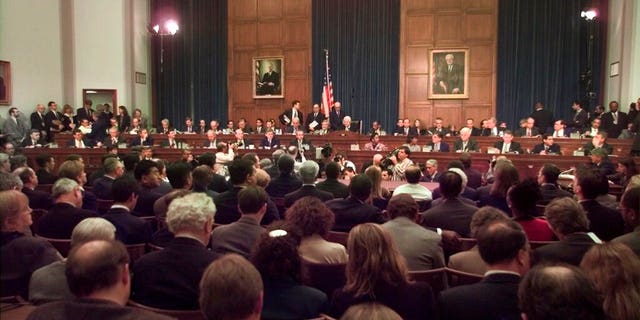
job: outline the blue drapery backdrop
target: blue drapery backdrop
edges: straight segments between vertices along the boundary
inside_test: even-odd
[[[603,62],[605,47],[607,0],[499,0],[498,53],[497,117],[512,127],[516,127],[520,118],[527,117],[533,110],[534,104],[539,101],[552,111],[557,119],[568,119],[571,115],[571,105],[573,100],[585,101],[590,112],[595,105],[601,103]],[[599,15],[593,23],[593,91],[596,96],[587,97],[586,87],[581,80],[581,75],[588,67],[587,55],[588,49],[589,23],[580,17],[581,11],[592,7],[598,8]]]

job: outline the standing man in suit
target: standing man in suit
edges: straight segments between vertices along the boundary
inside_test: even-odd
[[[321,125],[324,120],[325,119],[326,119],[325,115],[321,112],[320,113],[320,108],[319,104],[314,104],[312,110],[307,116],[304,126],[310,134],[317,130],[321,129]]]
[[[554,117],[552,112],[546,109],[543,103],[537,102],[534,107],[534,111],[528,116],[533,119],[536,125],[540,129],[540,133],[547,133],[552,126]]]
[[[447,143],[442,141],[443,135],[439,133],[433,133],[431,137],[432,141],[432,143],[431,143],[426,146],[431,147],[431,152],[448,152],[450,151],[449,146]]]
[[[605,241],[609,241],[618,236],[624,234],[624,222],[620,212],[602,205],[595,200],[598,195],[599,185],[603,177],[601,173],[588,168],[582,168],[577,170],[574,180],[574,192],[581,206],[586,212],[589,223],[589,230],[594,233],[599,238]]]
[[[514,141],[513,140],[513,135],[510,130],[505,130],[502,139],[502,141],[494,143],[494,147],[498,149],[502,154],[511,153],[521,154],[523,151],[519,143]]]
[[[487,263],[487,272],[484,279],[475,284],[455,287],[442,292],[439,299],[441,315],[443,319],[518,319],[520,312],[518,305],[518,286],[522,276],[526,274],[530,267],[530,249],[525,232],[518,223],[510,220],[497,221],[481,228],[477,234],[478,247],[482,260]]]
[[[341,124],[344,117],[344,113],[341,109],[341,102],[337,101],[336,101],[331,111],[330,112],[329,120],[330,124],[330,128],[334,131],[338,129]]]
[[[4,121],[2,133],[6,135],[6,141],[14,144],[15,145],[20,145],[29,132],[27,127],[24,122],[20,116],[20,112],[17,108],[13,107],[8,110],[8,118]]]
[[[533,154],[550,155],[562,155],[560,145],[554,143],[554,139],[552,135],[548,134],[542,134],[542,143],[538,144],[533,148],[532,152]]]
[[[47,135],[48,130],[46,125],[45,114],[45,110],[43,105],[41,104],[37,104],[36,109],[30,116],[31,128],[31,129],[35,129],[39,131],[40,132],[42,137],[46,137]]]
[[[470,139],[471,133],[471,129],[467,127],[460,129],[460,136],[454,143],[454,148],[456,152],[476,152],[480,150],[475,140]]]
[[[629,121],[627,114],[623,112],[618,110],[618,101],[611,101],[609,104],[609,112],[604,113],[601,117],[602,123],[602,129],[606,131],[612,138],[618,138],[623,129],[627,129]]]
[[[319,166],[317,162],[308,160],[301,164],[299,172],[302,181],[302,185],[299,189],[285,195],[284,199],[286,208],[291,207],[297,200],[307,196],[315,197],[324,202],[331,200],[334,198],[332,194],[328,192],[317,189],[315,185],[315,181],[319,171]]]
[[[574,128],[575,131],[581,131],[588,126],[589,118],[586,110],[584,110],[582,106],[582,102],[575,100],[572,105],[572,108],[575,112],[573,116],[572,121],[569,122],[569,126]]]
[[[453,54],[450,53],[445,55],[445,61],[446,63],[440,66],[436,75],[434,88],[436,93],[443,94],[464,94],[464,68],[455,62]]]
[[[280,142],[278,138],[274,136],[274,132],[273,130],[269,130],[265,133],[265,137],[261,140],[261,147],[262,147],[266,149],[278,148],[280,146]]]
[[[49,101],[48,106],[49,110],[45,116],[46,127],[48,131],[47,136],[50,142],[54,140],[53,139],[55,134],[61,132],[65,125],[62,123],[63,117],[62,113],[57,111],[57,104],[53,101]]]
[[[113,181],[110,189],[114,203],[108,211],[102,217],[111,222],[116,228],[116,239],[126,244],[136,244],[149,242],[152,233],[151,226],[144,220],[131,214],[134,207],[135,208],[138,197],[139,185],[132,177],[120,177]]]
[[[364,202],[369,198],[371,191],[372,183],[369,177],[363,174],[358,174],[352,178],[349,187],[350,196],[345,199],[336,199],[326,202],[327,206],[335,213],[335,222],[333,231],[348,232],[356,225],[368,222],[382,224],[387,220],[378,208]]]
[[[291,104],[291,109],[286,110],[278,117],[280,121],[283,126],[291,126],[292,122],[294,118],[298,118],[300,123],[304,123],[303,120],[303,115],[300,109],[301,108],[301,104],[299,100],[294,100]]]
[[[87,119],[89,122],[93,122],[93,118],[92,115],[95,111],[92,108],[92,100],[88,99],[84,101],[83,106],[82,108],[78,108],[76,112],[76,117],[79,124],[83,119]]]

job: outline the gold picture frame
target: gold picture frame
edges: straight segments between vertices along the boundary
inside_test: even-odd
[[[270,57],[255,57],[252,59],[253,77],[253,98],[256,99],[284,98],[284,56],[272,56]]]
[[[469,67],[469,48],[453,48],[451,49],[435,49],[429,51],[429,59],[430,69],[428,95],[429,99],[469,99],[468,77]]]

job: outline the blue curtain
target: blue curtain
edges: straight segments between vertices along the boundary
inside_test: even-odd
[[[152,36],[153,81],[154,89],[153,94],[157,117],[155,126],[159,126],[159,121],[165,117],[178,129],[183,128],[185,116],[192,116],[196,122],[200,119],[210,120],[217,119],[224,121],[227,117],[227,0],[151,0],[152,24],[158,23],[171,16],[179,22],[180,30],[174,35]]]
[[[545,104],[546,108],[552,111],[557,119],[566,119],[570,116],[572,100],[583,100],[591,111],[596,104],[602,104],[603,68],[608,0],[499,0],[498,51],[497,115],[500,120],[505,121],[512,127],[516,127],[520,118],[527,117],[533,110],[534,104],[539,101]],[[585,79],[580,78],[588,68],[588,41],[591,31],[593,35],[592,89],[588,90]],[[581,11],[592,6],[598,8],[599,15],[596,21],[591,25],[580,17]]]
[[[373,120],[380,120],[388,131],[392,129],[398,116],[399,86],[399,66],[400,0],[312,0],[313,66],[313,98],[315,103],[320,103],[325,69],[325,55],[323,49],[329,49],[330,69],[334,91],[334,100],[342,102],[344,111],[354,119],[363,121],[363,132]]]

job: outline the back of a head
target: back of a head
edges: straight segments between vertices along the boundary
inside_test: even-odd
[[[115,235],[116,227],[110,222],[103,218],[94,217],[84,219],[74,227],[71,236],[71,246],[74,247],[91,241],[100,240],[110,241],[115,239]]]
[[[280,157],[285,154],[285,151],[281,149],[277,149],[272,153],[272,157],[273,163],[277,165],[277,163]]]
[[[589,229],[589,221],[585,211],[581,205],[574,199],[567,197],[553,199],[546,207],[544,214],[547,219],[549,224],[553,230],[559,232],[564,235],[568,235],[577,232],[587,232]]]
[[[244,159],[248,160],[252,162],[254,166],[259,162],[259,159],[256,153],[254,152],[249,152],[242,155],[242,159]]]
[[[577,170],[576,174],[576,178],[577,184],[580,187],[580,191],[585,199],[594,199],[600,194],[603,187],[603,179],[606,184],[605,188],[608,192],[608,184],[602,175],[598,171],[591,168],[586,167],[582,167]]]
[[[81,245],[73,247],[68,256],[65,269],[65,272],[70,291],[77,297],[85,297],[94,293],[99,290],[107,289],[117,284],[120,279],[122,273],[125,272],[125,265],[129,263],[129,255],[124,245],[118,241],[112,241],[98,240],[85,243]]]
[[[540,265],[533,268],[527,273],[520,284],[518,293],[520,310],[526,315],[528,320],[604,320],[605,316],[602,307],[602,302],[593,284],[579,268],[564,264],[559,265]]]
[[[536,204],[542,197],[541,192],[537,183],[534,179],[527,179],[510,188],[507,195],[511,206],[516,211],[520,213],[533,213],[535,210]]]
[[[59,178],[67,178],[75,180],[81,175],[84,169],[84,164],[79,161],[75,160],[68,160],[63,162],[60,166],[58,170],[58,174]]]
[[[501,263],[506,263],[518,257],[519,251],[527,248],[527,237],[521,226],[516,222],[512,220],[506,220],[502,221],[496,221],[478,229],[476,237],[481,258],[489,265],[493,265]]]
[[[22,189],[22,185],[23,185],[20,179],[16,176],[11,173],[1,172],[0,173],[0,191],[12,190],[17,189]]]
[[[128,201],[133,194],[138,194],[140,190],[139,184],[136,180],[129,176],[126,175],[116,179],[113,183],[111,188],[111,192],[114,202],[122,203]]]
[[[547,163],[548,164],[544,164],[541,170],[541,174],[544,176],[545,180],[546,183],[557,184],[558,178],[561,172],[559,168],[553,164]]]
[[[439,182],[439,188],[440,192],[445,199],[451,199],[457,197],[462,191],[462,177],[458,173],[451,171],[446,171],[440,175]]]
[[[258,186],[248,186],[239,191],[238,196],[238,205],[239,209],[242,214],[255,214],[259,212],[267,202],[268,197],[267,194],[263,188]]]
[[[359,303],[361,304],[354,305],[348,308],[344,314],[340,318],[340,320],[358,320],[362,319],[375,320],[402,320],[402,317],[393,310],[383,304],[379,303]]]
[[[236,254],[229,254],[218,259],[211,263],[202,276],[200,284],[200,304],[201,310],[207,319],[211,320],[218,319],[223,320],[244,319],[254,314],[260,315],[263,289],[263,285],[261,277],[256,268],[248,261],[242,257]]]
[[[469,153],[465,152],[465,153],[460,154],[459,160],[462,162],[465,168],[465,169],[469,169],[471,166],[471,156]]]
[[[421,176],[421,171],[419,166],[415,165],[411,165],[406,168],[405,172],[405,176],[407,183],[414,184],[415,184],[419,183]]]
[[[167,213],[167,225],[169,230],[175,234],[182,232],[202,232],[206,223],[213,220],[216,210],[215,205],[210,197],[204,193],[190,193],[184,196],[174,199],[169,205]]]
[[[263,188],[266,188],[270,182],[271,178],[270,176],[265,170],[261,169],[255,169],[255,177],[256,185]]]
[[[407,194],[399,194],[392,197],[389,202],[387,206],[387,212],[392,219],[399,217],[405,217],[413,221],[414,221],[418,213],[419,209],[418,205],[411,195]]]
[[[285,279],[292,279],[300,284],[302,275],[301,266],[301,258],[298,252],[298,243],[297,239],[293,234],[281,229],[277,229],[272,231],[262,234],[252,250],[250,259],[253,264],[260,273],[264,280],[268,279],[278,281]]]
[[[158,164],[155,162],[151,160],[141,160],[136,166],[134,171],[134,175],[136,179],[136,180],[140,181],[141,180],[143,176],[148,175],[151,171],[152,168],[158,168]]]
[[[213,179],[213,172],[211,171],[211,167],[204,165],[200,165],[193,170],[192,175],[192,183],[195,190],[206,190]]]
[[[351,196],[363,201],[367,199],[371,192],[372,187],[372,183],[370,178],[364,174],[359,174],[352,177],[349,186],[349,191]]]
[[[491,194],[495,196],[506,196],[508,189],[512,186],[518,183],[519,179],[519,175],[518,171],[513,164],[509,161],[497,161],[495,167],[495,179],[491,189]]]
[[[11,219],[16,219],[20,214],[23,208],[21,208],[20,197],[28,206],[28,199],[25,194],[19,191],[15,190],[0,190],[0,203],[3,203],[0,207],[0,229],[5,231],[5,226],[9,221]]]
[[[111,154],[108,154],[111,156],[106,157],[103,161],[103,169],[106,174],[111,174],[115,172],[118,167],[118,166],[122,165],[123,166],[120,161],[115,155]]]
[[[234,185],[238,185],[246,183],[247,178],[253,174],[255,169],[251,161],[244,159],[235,159],[228,167],[229,172],[230,176],[229,182]]]
[[[297,200],[286,212],[284,215],[287,223],[301,232],[302,237],[307,237],[316,234],[325,237],[333,226],[335,221],[335,214],[318,198],[310,196],[306,196]]]
[[[463,163],[459,160],[451,160],[447,165],[447,169],[456,168],[460,169],[464,171],[465,167]]]
[[[129,153],[128,153],[122,157],[122,161],[124,165],[125,170],[128,172],[133,172],[140,161],[140,156],[138,152],[131,152]]]
[[[290,174],[294,169],[295,160],[290,156],[288,155],[282,155],[278,160],[277,165],[279,169],[280,173]]]
[[[336,179],[339,177],[340,173],[340,167],[338,163],[334,162],[330,162],[325,166],[325,170],[326,178],[329,179]]]
[[[634,212],[637,217],[640,218],[640,187],[634,187],[626,190],[622,196],[621,201],[621,206],[625,208],[626,210],[630,210]],[[637,223],[640,223],[640,219],[636,219]]]
[[[181,189],[187,187],[191,176],[191,171],[192,167],[189,163],[180,161],[170,164],[167,168],[166,173],[168,178],[171,185],[174,189]]]
[[[38,154],[36,157],[36,163],[40,168],[45,167],[47,163],[51,160],[52,156],[51,155],[47,153],[42,153],[44,154]]]
[[[470,224],[471,236],[475,238],[479,229],[491,224],[492,223],[498,221],[505,221],[510,219],[503,211],[491,206],[484,206],[476,211],[473,215]]]
[[[307,160],[302,163],[300,167],[299,172],[301,178],[304,184],[313,184],[315,181],[318,174],[319,169],[319,165],[315,161]]]
[[[59,178],[54,184],[51,192],[54,199],[59,197],[61,195],[69,193],[73,191],[79,186],[77,182],[74,180],[67,178]]]
[[[214,166],[216,161],[216,157],[214,153],[210,152],[206,152],[198,157],[198,162],[203,165],[210,166],[208,167],[212,167]]]

